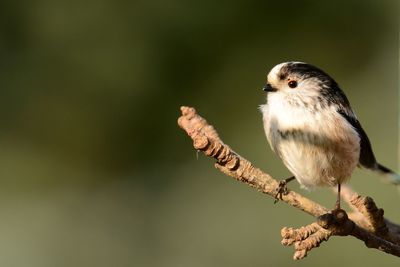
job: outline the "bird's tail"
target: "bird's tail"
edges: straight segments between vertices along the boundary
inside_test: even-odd
[[[389,182],[396,185],[400,185],[400,176],[399,174],[384,166],[378,163],[377,162],[377,166],[376,171],[383,175],[387,178]]]

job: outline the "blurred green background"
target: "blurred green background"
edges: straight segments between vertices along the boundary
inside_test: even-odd
[[[210,159],[196,153],[189,139],[176,123],[181,105],[192,105],[216,127],[225,142],[256,165],[278,178],[286,178],[290,174],[270,149],[264,136],[260,114],[256,108],[266,100],[261,88],[268,72],[275,64],[290,60],[304,61],[319,66],[335,77],[348,96],[371,140],[378,159],[389,167],[397,169],[399,7],[397,1],[311,1],[267,1],[247,0],[225,1],[142,0],[130,1],[103,0],[91,1],[41,0],[35,1],[1,1],[0,6],[0,250],[0,265],[5,266],[233,266],[337,266],[362,264],[366,266],[398,266],[398,259],[367,247],[353,238],[333,238],[300,262],[292,262],[293,249],[280,246],[280,229],[284,226],[300,226],[312,222],[313,218],[282,203],[273,206],[273,200],[215,170]],[[372,196],[392,220],[400,222],[399,195],[393,187],[384,183],[374,174],[357,170],[350,184],[360,193]],[[295,182],[289,186],[329,207],[333,205],[335,197],[328,188],[306,193]]]

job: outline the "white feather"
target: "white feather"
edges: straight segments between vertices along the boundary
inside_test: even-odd
[[[263,116],[265,132],[271,147],[283,161],[287,168],[292,172],[299,183],[304,187],[310,189],[316,186],[333,186],[350,178],[352,172],[359,162],[360,148],[360,137],[354,128],[336,110],[334,105],[326,106],[316,101],[317,90],[293,90],[280,87],[279,91],[268,94],[267,104],[260,106]],[[268,80],[274,82],[275,77],[279,71],[274,68],[268,76]],[[298,87],[306,88],[313,85],[304,83],[314,83],[311,78]]]

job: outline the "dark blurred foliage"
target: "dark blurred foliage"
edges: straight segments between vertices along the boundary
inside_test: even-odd
[[[273,207],[271,200],[225,177],[213,169],[210,161],[200,155],[198,160],[189,140],[176,124],[180,105],[192,105],[216,127],[225,141],[241,154],[277,177],[285,177],[288,173],[266,143],[257,106],[265,101],[262,88],[269,69],[282,61],[297,60],[315,64],[334,76],[347,94],[371,139],[378,157],[389,167],[396,168],[398,64],[398,4],[396,0],[284,1],[204,1],[160,0],[114,1],[109,0],[87,1],[40,0],[36,1],[1,1],[0,7],[0,187],[3,219],[0,246],[5,252],[0,261],[5,266],[283,266],[291,264],[291,250],[280,246],[278,233],[281,226],[309,223],[312,219],[280,204]],[[349,238],[330,242],[299,265],[315,266],[328,258],[327,266],[359,262],[360,255],[367,255],[364,265],[380,263],[395,266],[395,259],[367,249]],[[352,182],[359,192],[376,197],[394,219],[400,219],[393,201],[398,201],[395,188],[381,183],[375,175],[357,172]],[[305,195],[331,206],[334,198],[325,188]],[[354,249],[354,255],[339,258],[349,249]]]

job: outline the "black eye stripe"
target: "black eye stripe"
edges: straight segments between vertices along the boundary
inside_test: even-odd
[[[288,82],[288,86],[291,88],[296,88],[297,86],[297,81],[291,80]]]

